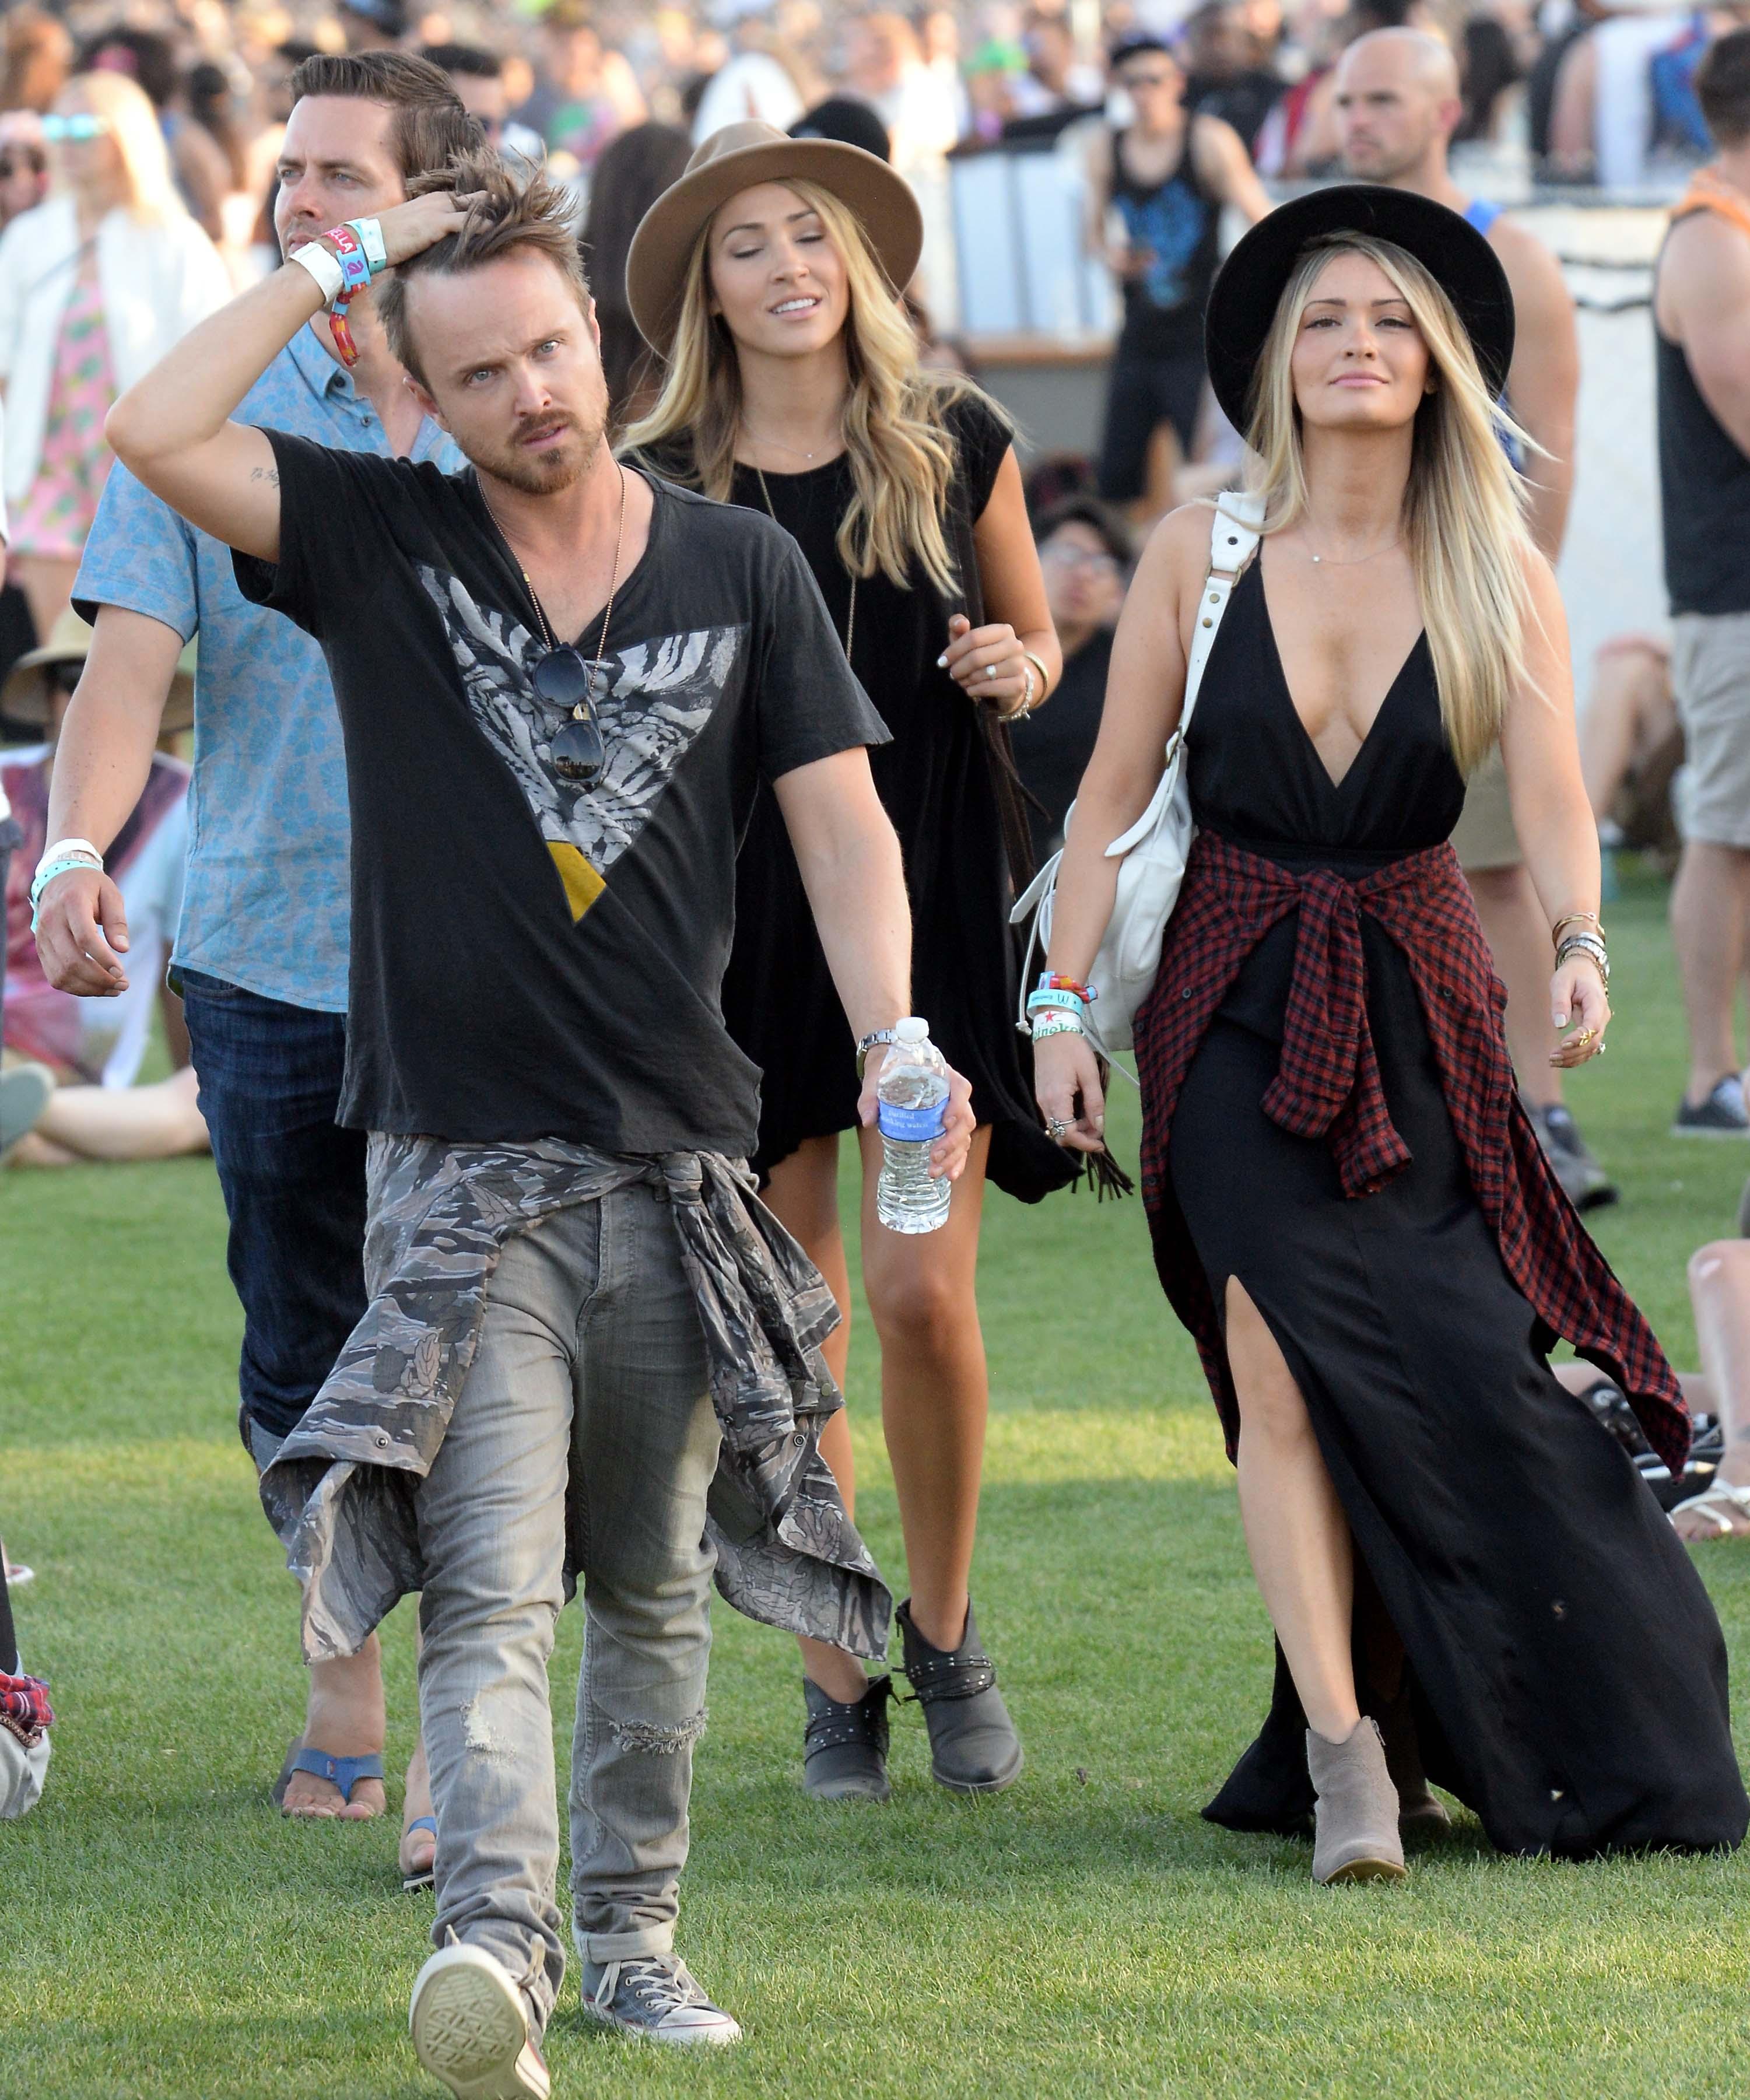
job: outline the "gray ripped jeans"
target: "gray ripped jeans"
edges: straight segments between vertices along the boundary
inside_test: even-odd
[[[642,1184],[556,1212],[507,1242],[491,1280],[478,1350],[416,1507],[426,1577],[421,1606],[420,1705],[439,1829],[434,1944],[461,1939],[490,1951],[522,1983],[538,2027],[546,2023],[566,1961],[555,1896],[558,1838],[548,1672],[568,1538],[585,1594],[587,1643],[579,1683],[570,1804],[577,1943],[595,1961],[669,1948],[686,1851],[693,1745],[704,1727],[712,1556],[703,1538],[720,1436],[708,1392],[705,1345],[663,1189]]]

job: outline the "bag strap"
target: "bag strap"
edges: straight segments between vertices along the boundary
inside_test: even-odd
[[[1179,721],[1168,747],[1169,760],[1187,736],[1210,655],[1235,585],[1259,546],[1263,518],[1263,497],[1248,492],[1228,492],[1219,497],[1212,522],[1210,569],[1202,589],[1189,659]]]

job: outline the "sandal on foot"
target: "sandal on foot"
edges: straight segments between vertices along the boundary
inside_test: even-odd
[[[430,1831],[434,1842],[434,1855],[432,1862],[422,1868],[415,1868],[403,1873],[402,1887],[404,1893],[417,1893],[434,1887],[437,1824],[434,1817],[428,1815],[415,1818],[402,1832],[402,1844],[419,1831]]]
[[[921,1635],[912,1622],[909,1599],[897,1612],[902,1635],[905,1672],[918,1703],[922,1704],[931,1745],[932,1775],[938,1783],[955,1792],[972,1793],[1002,1790],[1018,1778],[1024,1763],[1024,1750],[997,1685],[995,1668],[981,1648],[970,1601],[961,1643],[951,1652],[934,1648]]]
[[[1713,1535],[1716,1538],[1748,1535],[1741,1527],[1734,1524],[1725,1512],[1728,1507],[1742,1517],[1750,1520],[1750,1486],[1737,1486],[1716,1479],[1704,1492],[1677,1503],[1668,1513],[1673,1520],[1683,1512],[1694,1512],[1713,1522],[1717,1528]]]
[[[1384,1745],[1376,1723],[1364,1715],[1344,1740],[1333,1742],[1309,1728],[1307,1736],[1308,1770],[1317,1796],[1312,1879],[1320,1885],[1405,1877],[1406,1871],[1399,1824],[1399,1794],[1387,1767]]]
[[[893,1695],[891,1675],[884,1674],[872,1681],[862,1699],[849,1702],[837,1701],[804,1675],[805,1725],[804,1785],[806,1793],[820,1800],[887,1802],[892,1793],[885,1766],[890,1737],[887,1705]]]
[[[384,1780],[381,1757],[375,1753],[352,1758],[337,1756],[306,1746],[299,1737],[293,1740],[270,1796],[284,1814],[284,1795],[293,1773],[304,1772],[329,1781],[340,1791],[344,1802],[350,1806],[355,1787],[364,1780]]]

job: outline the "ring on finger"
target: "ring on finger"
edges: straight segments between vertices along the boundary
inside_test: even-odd
[[[1074,1128],[1073,1119],[1052,1118],[1048,1119],[1048,1130],[1053,1140],[1060,1143],[1065,1136]]]

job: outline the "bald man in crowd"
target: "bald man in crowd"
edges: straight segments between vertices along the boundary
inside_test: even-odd
[[[1448,46],[1424,31],[1398,28],[1366,34],[1348,47],[1338,67],[1333,99],[1347,171],[1355,179],[1411,190],[1458,211],[1490,241],[1510,281],[1517,317],[1516,342],[1505,402],[1512,417],[1539,449],[1514,461],[1529,484],[1529,529],[1552,564],[1560,554],[1572,486],[1579,355],[1575,310],[1555,256],[1488,201],[1469,196],[1451,179],[1448,145],[1463,112],[1457,65]],[[1548,1057],[1554,1046],[1547,993],[1552,960],[1548,927],[1522,858],[1498,749],[1473,778],[1453,840],[1509,997],[1506,1031],[1523,1099],[1565,1189],[1580,1207],[1614,1200],[1615,1192],[1578,1132]]]

